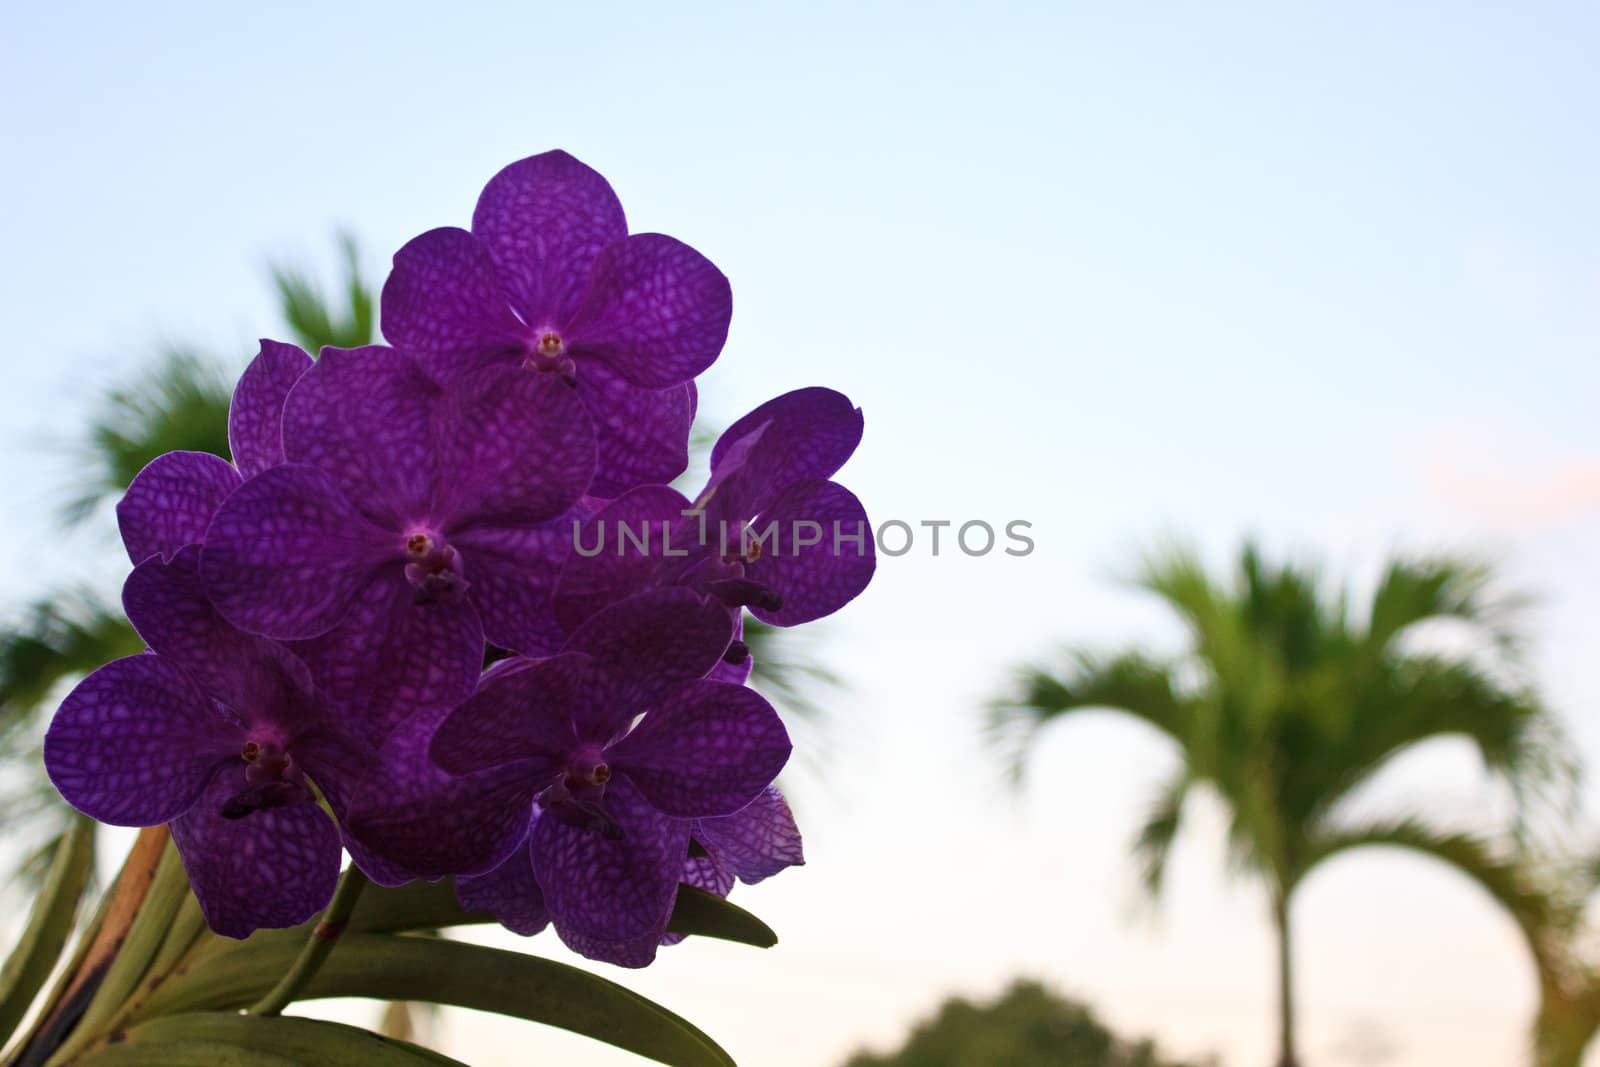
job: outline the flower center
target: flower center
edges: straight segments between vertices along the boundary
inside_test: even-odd
[[[567,352],[563,337],[553,329],[546,329],[540,333],[528,348],[525,363],[529,368],[539,371],[558,374],[571,384],[575,382],[576,365]]]
[[[252,738],[246,741],[241,748],[240,757],[244,764],[244,786],[223,803],[219,813],[226,819],[240,819],[258,811],[274,809],[315,799],[304,779],[304,773],[284,746],[274,738]]]
[[[596,762],[586,768],[582,763],[569,769],[563,781],[564,786],[575,795],[588,791],[596,787],[603,787],[612,777],[611,769],[605,762]]]
[[[413,588],[415,602],[419,604],[433,603],[456,596],[468,587],[460,554],[433,530],[413,530],[404,539],[405,576]]]
[[[243,745],[240,754],[246,765],[246,779],[251,782],[283,781],[298,776],[300,772],[295,765],[292,757],[282,744],[271,739],[259,740],[252,738]]]
[[[606,811],[603,803],[606,785],[614,774],[597,749],[590,748],[571,757],[561,779],[542,793],[538,799],[539,807],[551,816],[572,827],[610,839],[619,839],[622,835],[621,827]]]
[[[730,538],[724,531],[722,546],[723,551],[722,562],[728,565],[755,563],[763,557],[765,547],[761,536],[757,536],[750,527],[740,524],[737,539]],[[762,536],[772,536],[770,527],[768,533]]]

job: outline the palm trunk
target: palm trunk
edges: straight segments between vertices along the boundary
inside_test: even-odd
[[[1300,1067],[1295,1044],[1293,973],[1288,899],[1286,893],[1273,892],[1273,917],[1278,949],[1279,1018],[1280,1049],[1277,1067]]]

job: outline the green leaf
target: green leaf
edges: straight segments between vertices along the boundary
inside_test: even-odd
[[[57,848],[50,872],[33,908],[19,943],[0,971],[0,1045],[9,1037],[50,975],[70,934],[81,897],[91,872],[93,858],[94,826],[90,820],[78,817],[64,834]]]
[[[537,957],[445,940],[348,933],[298,995],[299,1000],[350,996],[447,1004],[527,1019],[582,1034],[676,1067],[731,1067],[733,1060],[707,1036],[684,1019],[621,986],[574,967]],[[168,980],[140,1012],[143,1017],[242,1008],[256,1001],[295,960],[301,945],[291,942],[256,943],[252,941],[239,944]]]
[[[386,1038],[358,1027],[307,1019],[201,1013],[160,1018],[113,1036],[117,1039],[93,1050],[82,1062],[93,1067],[305,1067],[464,1067],[460,1062],[415,1045]]]
[[[488,913],[464,911],[456,901],[453,879],[434,882],[416,882],[397,888],[369,887],[358,902],[349,926],[352,931],[370,933],[395,933],[414,930],[435,930],[454,926],[494,922]],[[765,948],[775,945],[778,939],[774,931],[757,917],[717,896],[686,884],[680,885],[676,905],[668,928],[672,933],[715,938]]]
[[[688,884],[681,884],[668,929],[672,933],[710,937],[765,948],[771,947],[779,941],[776,933],[757,917],[720,897]]]
[[[167,838],[150,883],[127,930],[76,1027],[57,1053],[64,1059],[77,1052],[111,1024],[137,996],[140,987],[173,927],[184,900],[191,895],[187,875],[175,845]]]
[[[376,933],[442,929],[447,927],[494,922],[493,916],[484,912],[467,912],[457,901],[454,878],[432,882],[418,881],[396,888],[369,886],[358,901],[350,922],[350,929],[355,932]]]

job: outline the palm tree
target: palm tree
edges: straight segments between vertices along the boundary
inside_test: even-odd
[[[1536,1067],[1579,1067],[1600,1030],[1600,965],[1593,961],[1594,943],[1585,919],[1591,902],[1600,894],[1600,856],[1580,862],[1563,855],[1529,849],[1526,841],[1493,842],[1475,835],[1441,834],[1400,820],[1393,826],[1390,844],[1432,857],[1472,880],[1507,912],[1521,933],[1535,971],[1540,1003],[1530,1038]]]
[[[1510,907],[1534,965],[1539,993],[1539,1008],[1532,1034],[1535,1063],[1540,1067],[1579,1067],[1600,1030],[1600,965],[1594,961],[1595,945],[1585,919],[1589,905],[1600,892],[1600,856],[1580,862],[1545,856],[1519,858],[1509,879],[1503,861],[1497,886],[1497,861],[1471,852],[1442,858],[1481,885],[1497,899],[1513,901]]]
[[[1366,821],[1349,818],[1344,801],[1401,753],[1424,739],[1457,734],[1475,743],[1487,768],[1527,799],[1569,779],[1552,721],[1529,688],[1517,681],[1518,639],[1510,602],[1491,599],[1489,570],[1462,560],[1393,561],[1360,611],[1349,592],[1330,593],[1315,568],[1266,565],[1256,547],[1246,545],[1231,578],[1213,579],[1191,550],[1170,549],[1145,560],[1135,584],[1163,599],[1186,625],[1191,647],[1176,657],[1159,657],[1132,650],[1110,655],[1070,650],[1060,670],[1031,666],[1021,670],[1016,689],[991,707],[991,734],[1020,778],[1029,743],[1039,729],[1076,711],[1114,709],[1148,723],[1177,744],[1182,764],[1160,788],[1134,846],[1146,890],[1158,892],[1187,799],[1197,787],[1208,787],[1227,807],[1229,859],[1265,884],[1278,950],[1279,1067],[1297,1067],[1290,902],[1296,889],[1321,862],[1357,848],[1390,845],[1441,857],[1474,846],[1476,839],[1439,830],[1418,819]],[[1473,652],[1428,650],[1417,638],[1420,625],[1443,619],[1463,625],[1479,638]]]

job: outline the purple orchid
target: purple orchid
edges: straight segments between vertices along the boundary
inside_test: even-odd
[[[543,931],[550,923],[551,917],[533,869],[530,849],[525,836],[500,865],[483,874],[459,877],[456,882],[456,895],[461,906],[468,911],[487,913],[508,930],[523,936],[531,936]]]
[[[285,399],[292,385],[312,366],[312,359],[297,346],[262,338],[258,354],[244,372],[233,393],[229,413],[228,437],[234,465],[210,453],[178,451],[162,454],[139,471],[116,508],[120,532],[131,560],[136,565],[156,554],[169,561],[183,546],[200,543],[217,508],[246,479],[284,461],[280,420]]]
[[[732,315],[728,280],[699,252],[663,234],[629,234],[620,202],[602,176],[561,151],[512,163],[483,188],[469,230],[432,229],[401,248],[382,295],[382,330],[395,347],[325,348],[317,361],[295,346],[265,340],[232,395],[228,431],[232,463],[207,453],[169,452],[140,471],[116,510],[132,570],[123,605],[150,651],[111,663],[83,679],[58,709],[43,752],[52,781],[78,810],[113,825],[169,824],[208,923],[227,937],[306,921],[332,897],[343,849],[379,885],[454,875],[459,901],[524,934],[551,926],[574,951],[627,967],[646,966],[662,944],[681,883],[719,895],[804,862],[799,833],[775,781],[792,744],[774,708],[750,688],[744,614],[784,627],[829,615],[863,591],[875,570],[874,538],[859,500],[831,479],[860,443],[862,415],[842,394],[816,387],[784,394],[739,419],[713,447],[709,483],[692,503],[664,484],[685,469],[696,377],[720,356]],[[512,655],[483,671],[486,642]]]
[[[449,774],[436,765],[429,753],[436,731],[457,709],[437,706],[409,717],[389,734],[382,747],[379,771],[353,801],[349,824],[360,839],[425,878],[479,874],[494,868],[527,836],[532,796],[525,770],[515,761],[467,774]],[[570,640],[563,653],[588,659],[594,669],[620,686],[624,702],[641,705],[703,675],[720,662],[730,638],[726,614],[684,589],[654,591],[601,613]],[[533,661],[514,657],[497,662],[483,674],[478,689],[499,686],[502,676],[525,670]]]
[[[714,362],[725,343],[731,315],[731,291],[724,275],[700,253],[672,237],[651,233],[629,235],[622,206],[604,177],[564,152],[551,151],[510,164],[489,181],[476,203],[471,232],[451,227],[432,230],[408,242],[396,255],[380,301],[383,333],[391,343],[414,354],[441,381],[485,365],[511,364],[570,382],[593,419],[599,460],[591,493],[609,499],[637,485],[671,481],[687,466],[687,440],[696,402],[692,380]]]
[[[291,642],[334,698],[365,724],[375,743],[408,714],[456,703],[470,692],[481,668],[485,636],[499,647],[538,652],[553,640],[548,597],[570,541],[569,522],[593,470],[594,446],[586,413],[563,382],[505,367],[488,367],[440,387],[405,355],[379,345],[347,350],[328,349],[290,390],[281,418],[285,462],[259,472],[223,501],[207,528],[201,562],[208,591],[222,614],[244,630]]]
[[[565,943],[582,953],[629,967],[648,964],[665,931],[688,850],[692,820],[732,814],[756,799],[782,768],[791,747],[786,733],[771,705],[749,689],[699,679],[719,661],[732,629],[726,613],[685,589],[649,592],[599,614],[554,658],[497,663],[474,693],[435,728],[425,721],[400,726],[386,747],[384,784],[356,799],[350,817],[356,835],[409,869],[425,874],[455,872],[490,877],[467,887],[510,896],[492,909],[524,928],[535,926],[541,905],[512,891],[522,877],[521,866],[504,866],[518,849],[526,851],[543,903]],[[491,785],[450,804],[438,803],[439,792],[475,778]],[[436,770],[415,763],[417,738],[425,736]]]
[[[168,823],[208,924],[220,934],[241,939],[260,927],[283,927],[307,920],[327,904],[339,874],[342,832],[318,805],[312,782],[336,811],[374,764],[375,753],[345,730],[331,702],[315,688],[304,665],[279,644],[235,630],[212,609],[198,577],[199,549],[190,545],[165,562],[155,555],[135,568],[124,588],[124,610],[152,651],[114,661],[86,677],[61,704],[44,739],[44,760],[52,780],[69,803],[91,817],[114,825],[147,826]]]
[[[598,511],[574,530],[576,552],[562,569],[554,604],[557,621],[570,629],[595,612],[644,588],[675,585],[691,588],[726,605],[732,612],[746,606],[761,622],[788,627],[829,615],[863,591],[876,567],[874,538],[863,507],[852,493],[828,479],[852,453],[861,436],[862,415],[842,394],[818,387],[787,393],[750,412],[720,437],[711,454],[712,476],[693,504],[668,486],[640,486]],[[729,655],[735,667],[740,664],[738,644]]]
[[[790,867],[804,864],[802,840],[788,803],[776,786],[771,786],[748,805],[731,815],[697,820],[692,832],[693,839],[707,853],[706,858],[731,877],[747,884],[755,884]]]
[[[774,785],[743,808],[730,815],[691,821],[689,850],[678,881],[726,898],[737,880],[750,885],[804,861],[800,835],[786,801]],[[525,839],[500,865],[481,875],[460,877],[457,881],[457,898],[464,909],[491,914],[504,927],[525,937],[538,933],[550,924],[551,916],[533,868],[530,850]],[[664,946],[680,943],[683,934],[665,934],[659,943]]]
[[[804,864],[801,837],[787,803],[776,786],[769,786],[757,799],[731,815],[697,820],[692,823],[690,849],[680,881],[726,899],[737,880],[752,885],[789,867]],[[680,943],[684,935],[668,933],[661,942],[664,946]],[[490,906],[501,904],[498,898]]]

